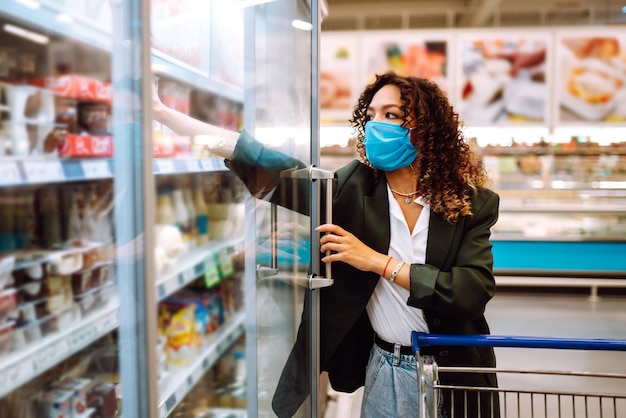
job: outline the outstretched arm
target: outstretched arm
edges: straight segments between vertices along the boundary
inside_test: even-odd
[[[200,121],[180,112],[170,108],[163,104],[154,85],[152,91],[153,116],[156,121],[166,126],[179,135],[188,136],[202,137],[202,141],[212,153],[219,155],[229,160],[232,155],[239,136],[239,132],[233,131]]]

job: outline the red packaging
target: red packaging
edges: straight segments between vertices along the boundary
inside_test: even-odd
[[[45,88],[53,91],[57,94],[64,97],[88,101],[96,101],[110,103],[112,99],[112,85],[111,83],[76,75],[62,75],[58,76],[53,76],[32,78],[28,80],[29,84]]]
[[[82,135],[68,134],[64,142],[62,147],[59,151],[59,156],[68,157],[113,157],[113,136],[100,136]]]

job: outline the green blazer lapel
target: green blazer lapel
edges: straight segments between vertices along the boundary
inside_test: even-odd
[[[381,177],[378,182],[374,187],[373,194],[364,196],[364,229],[363,234],[365,244],[377,251],[387,255],[389,248],[390,238],[389,205],[387,194],[386,181]]]
[[[441,214],[431,213],[427,243],[426,263],[440,268],[444,268],[444,263],[447,259],[448,255],[454,236],[455,231],[461,221],[455,224],[451,224],[446,221]]]

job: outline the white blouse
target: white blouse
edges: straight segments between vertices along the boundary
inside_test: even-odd
[[[390,282],[381,276],[366,307],[369,318],[374,330],[379,337],[386,341],[407,346],[411,346],[411,334],[413,330],[428,332],[428,327],[424,319],[421,309],[408,306],[409,291],[394,283]],[[425,262],[430,212],[429,206],[419,197],[415,199],[415,203],[422,205],[422,210],[411,234],[399,204],[394,197],[388,185],[387,187],[390,210],[390,246],[388,255],[407,264],[406,269],[413,263],[424,264]],[[393,269],[396,265],[389,265],[388,269]]]

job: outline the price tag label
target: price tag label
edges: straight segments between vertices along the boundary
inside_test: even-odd
[[[192,159],[186,159],[185,162],[187,170],[187,172],[195,172],[199,171],[200,165],[199,167],[198,160]]]
[[[0,373],[0,392],[5,393],[14,388],[20,383],[21,379],[21,374],[25,372],[28,373],[29,368],[32,371],[31,367],[26,367],[26,365],[22,363],[23,364],[16,365],[9,367]]]
[[[166,401],[165,404],[165,408],[167,413],[169,414],[174,408],[177,404],[176,394],[172,394]]]
[[[9,185],[18,184],[22,181],[19,170],[17,162],[0,162],[0,185]]]
[[[101,160],[99,161],[82,161],[81,163],[84,174],[85,179],[89,179],[108,178],[112,176],[110,168],[106,160]]]
[[[232,257],[230,253],[227,249],[223,249],[218,255],[219,265],[222,278],[228,277],[233,274],[234,270],[233,264]]]
[[[40,373],[56,363],[60,359],[69,354],[71,342],[63,340],[49,345],[35,353],[32,359],[33,368],[35,371]]]
[[[212,350],[206,358],[203,363],[203,365],[205,361],[207,365],[206,367],[207,369],[211,367],[214,363],[215,364],[221,354],[216,350]]]
[[[160,175],[161,174],[165,174],[174,173],[175,169],[173,161],[169,159],[159,159],[157,160],[156,160]]]
[[[87,326],[80,329],[68,337],[69,346],[72,350],[76,350],[84,347],[96,339],[98,334],[97,332],[96,325]]]
[[[227,341],[222,340],[217,346],[217,353],[222,354],[228,349],[229,345]]]
[[[160,284],[158,287],[158,298],[161,299],[165,297],[167,293],[166,294],[166,289],[164,284]]]
[[[220,282],[220,277],[218,269],[216,265],[212,263],[205,263],[205,272],[204,276],[205,286],[209,288],[215,285]]]
[[[182,275],[185,282],[186,283],[188,283],[195,279],[197,277],[195,274],[195,268],[190,268],[183,271]]]
[[[104,316],[101,320],[96,323],[96,333],[98,334],[94,337],[97,338],[105,333],[114,329],[119,325],[119,313],[117,309],[115,311],[108,314]]]
[[[45,182],[45,183],[64,180],[65,176],[61,162],[55,161],[32,161],[26,162],[26,160],[23,164],[24,169],[27,180],[34,183],[39,182]]]
[[[216,171],[227,171],[228,169],[225,164],[223,159],[217,159],[217,157],[214,161]]]
[[[215,171],[217,167],[217,158],[204,158],[200,160],[200,164],[203,171]]]

